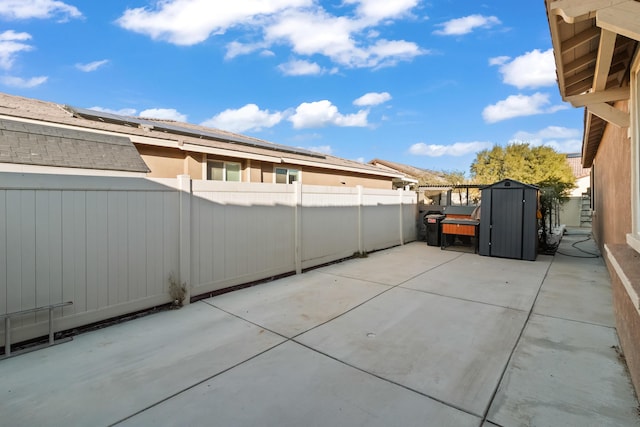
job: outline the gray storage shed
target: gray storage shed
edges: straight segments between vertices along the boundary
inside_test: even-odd
[[[534,261],[537,255],[538,247],[538,223],[537,218],[539,189],[535,186],[509,179],[505,179],[482,189],[479,241],[479,254],[481,255]]]

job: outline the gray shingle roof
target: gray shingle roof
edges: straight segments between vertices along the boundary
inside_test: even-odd
[[[0,162],[30,165],[107,170],[147,173],[149,169],[142,159],[132,142],[128,138],[49,126],[5,119],[0,119]]]

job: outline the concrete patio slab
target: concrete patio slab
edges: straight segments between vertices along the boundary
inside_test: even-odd
[[[178,310],[163,312],[76,336],[72,342],[29,353],[0,362],[0,426],[105,426],[113,423],[233,366],[282,342],[282,338],[203,303],[196,303]]]
[[[615,329],[567,320],[533,315],[529,321],[490,409],[487,419],[501,426],[639,426],[638,406],[629,377],[623,365],[619,361],[614,347],[618,344]]]
[[[360,304],[389,289],[387,286],[315,271],[311,271],[300,276],[292,276],[258,286],[244,289],[204,300],[208,304],[212,305],[286,337],[292,337],[337,317]]]
[[[288,342],[176,396],[118,425],[123,426],[179,425],[194,426],[215,425],[222,426],[277,426],[281,427],[318,426],[461,426],[478,426],[480,419],[345,365],[292,342]]]
[[[300,336],[296,340],[310,347],[353,366],[427,395],[470,413],[482,416],[490,400],[527,317],[526,313],[506,308],[449,298],[401,288],[394,288],[335,320]]]
[[[402,287],[453,297],[486,303],[526,311],[530,310],[536,296],[551,262],[553,258],[549,256],[539,256],[536,262],[480,256],[476,254],[465,254],[447,263],[439,266],[402,284]]]
[[[572,242],[583,242],[586,236],[574,235],[563,236],[563,242],[561,250],[555,255],[553,263],[545,280],[534,308],[534,313],[544,315],[613,327],[616,325],[612,307],[612,299],[609,275],[601,258],[595,259],[586,254],[571,247]],[[590,253],[597,253],[597,249],[592,241],[588,249]],[[586,242],[580,246],[585,247]]]
[[[397,285],[440,265],[461,256],[459,252],[442,251],[439,247],[428,246],[425,242],[414,242],[406,245],[372,253],[365,258],[356,259],[318,269],[320,271],[345,277],[354,278],[376,283],[391,285]]]
[[[541,256],[534,262],[490,258],[441,249],[418,242],[206,300],[172,311],[159,313],[76,336],[71,342],[0,361],[0,426],[105,426],[120,422],[129,425],[407,425],[507,427],[523,425],[550,426],[639,426],[638,405],[623,360],[616,355],[617,338],[606,311],[613,312],[606,269],[602,260],[563,255],[579,252],[565,236],[555,257]]]

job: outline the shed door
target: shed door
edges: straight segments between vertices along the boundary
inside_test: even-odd
[[[522,229],[523,199],[524,195],[522,189],[505,189],[495,188],[492,191],[491,206],[491,231],[490,254],[492,256],[510,258],[522,259]]]

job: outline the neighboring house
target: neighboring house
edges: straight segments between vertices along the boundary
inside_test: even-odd
[[[593,211],[592,222],[593,237],[600,247],[610,272],[618,336],[636,390],[640,391],[640,257],[640,59],[638,47],[640,39],[640,2],[628,0],[571,0],[555,1],[545,0],[556,65],[558,85],[562,98],[576,107],[585,107],[584,134],[582,153],[582,163],[585,168],[592,168],[591,202]]]
[[[591,168],[582,166],[582,155],[579,153],[566,154],[566,160],[570,167],[575,178],[575,183],[576,187],[572,190],[567,201],[562,206],[560,212],[560,223],[569,226],[591,226],[590,186],[591,177],[590,179]]]
[[[0,118],[0,171],[15,172],[103,175],[120,176],[144,176],[150,171],[138,152],[129,139],[120,136],[100,134],[77,130],[12,120]]]
[[[35,165],[87,171],[94,168],[80,161],[74,162],[78,156],[85,160],[103,156],[105,144],[117,147],[123,155],[125,144],[132,155],[131,147],[135,148],[144,162],[132,170],[120,165],[113,167],[114,159],[106,160],[99,167],[111,165],[104,170],[143,173],[148,177],[171,178],[187,173],[194,179],[202,179],[243,182],[288,183],[299,181],[303,184],[352,187],[359,185],[370,188],[392,189],[394,179],[401,178],[401,174],[361,163],[298,148],[275,144],[259,139],[187,123],[130,117],[73,107],[0,93],[0,119],[28,124],[27,133],[34,130],[38,136],[40,149],[49,150],[47,133],[68,132],[68,140],[74,140],[82,149],[69,151],[66,157],[70,164],[61,163],[53,158],[41,155],[42,162],[36,162],[37,155],[25,156],[26,147],[20,148],[22,155],[4,155],[7,137],[0,138],[0,170],[36,171]]]

